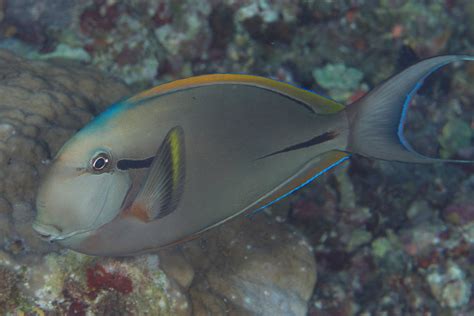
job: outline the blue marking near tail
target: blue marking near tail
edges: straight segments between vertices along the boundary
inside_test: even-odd
[[[417,92],[423,84],[425,79],[442,67],[453,62],[454,61],[451,61],[438,65],[435,67],[427,74],[420,79],[406,97],[405,101],[402,108],[401,116],[398,127],[397,134],[401,144],[409,151],[415,152],[412,147],[405,138],[403,134],[403,128],[406,118],[408,107],[412,98]],[[471,60],[473,58],[465,57],[459,60]]]
[[[427,74],[417,82],[411,91],[407,95],[403,104],[402,110],[402,114],[400,116],[400,121],[398,125],[397,135],[400,142],[406,149],[414,152],[415,151],[408,142],[403,134],[403,126],[405,123],[406,118],[411,99],[414,97],[423,84],[426,78],[428,78],[433,73],[440,68],[452,62],[448,62],[441,65],[439,65],[434,68]]]
[[[265,208],[270,206],[275,203],[283,199],[289,195],[305,186],[317,178],[335,167],[339,165],[343,162],[347,160],[352,156],[350,155],[347,156],[343,158],[342,158],[324,169],[306,181],[302,184],[279,197],[265,205],[259,208],[251,213],[246,215],[248,217],[252,216],[259,212]]]
[[[424,79],[428,76],[424,76],[422,80],[418,81],[414,88],[411,90],[407,96],[403,105],[400,119],[397,131],[397,134],[400,142],[407,150],[414,151],[413,149],[406,139],[403,134],[403,129],[406,118],[407,111],[411,100],[416,93],[423,84]]]

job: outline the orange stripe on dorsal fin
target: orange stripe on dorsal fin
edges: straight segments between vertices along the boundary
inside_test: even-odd
[[[250,75],[228,74],[211,74],[192,77],[163,84],[135,95],[128,100],[130,102],[137,102],[149,98],[181,90],[203,86],[225,84],[236,84],[254,86],[273,91],[299,101],[311,107],[316,114],[329,114],[338,112],[344,108],[342,104],[312,92],[302,89],[296,87],[286,83],[262,77]]]

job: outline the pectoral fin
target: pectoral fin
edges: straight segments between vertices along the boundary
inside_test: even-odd
[[[183,192],[185,177],[185,160],[184,133],[181,127],[177,126],[170,130],[159,148],[155,157],[151,165],[147,176],[135,200],[130,208],[131,214],[144,221],[151,221],[166,216],[175,210],[179,202]]]

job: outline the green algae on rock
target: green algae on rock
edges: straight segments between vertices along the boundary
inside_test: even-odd
[[[318,84],[328,90],[329,95],[337,101],[347,101],[354,91],[359,88],[361,81],[363,77],[363,73],[356,69],[355,68],[347,67],[343,64],[338,63],[336,64],[329,64],[321,68],[317,68],[313,70],[313,76]]]
[[[442,130],[442,134],[439,138],[439,141],[442,148],[440,153],[442,158],[448,158],[458,153],[459,150],[468,147],[474,134],[472,129],[467,122],[461,119],[453,119],[448,121],[445,125]]]

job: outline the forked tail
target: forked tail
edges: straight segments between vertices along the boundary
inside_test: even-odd
[[[421,163],[444,162],[453,162],[470,163],[474,161],[448,160],[426,157],[414,151],[403,135],[403,127],[407,109],[411,99],[428,76],[439,68],[449,63],[463,60],[474,61],[474,57],[449,55],[431,58],[420,62],[410,67],[379,85],[364,97],[355,103],[348,106],[346,110],[349,119],[350,131],[348,151],[379,159]]]

